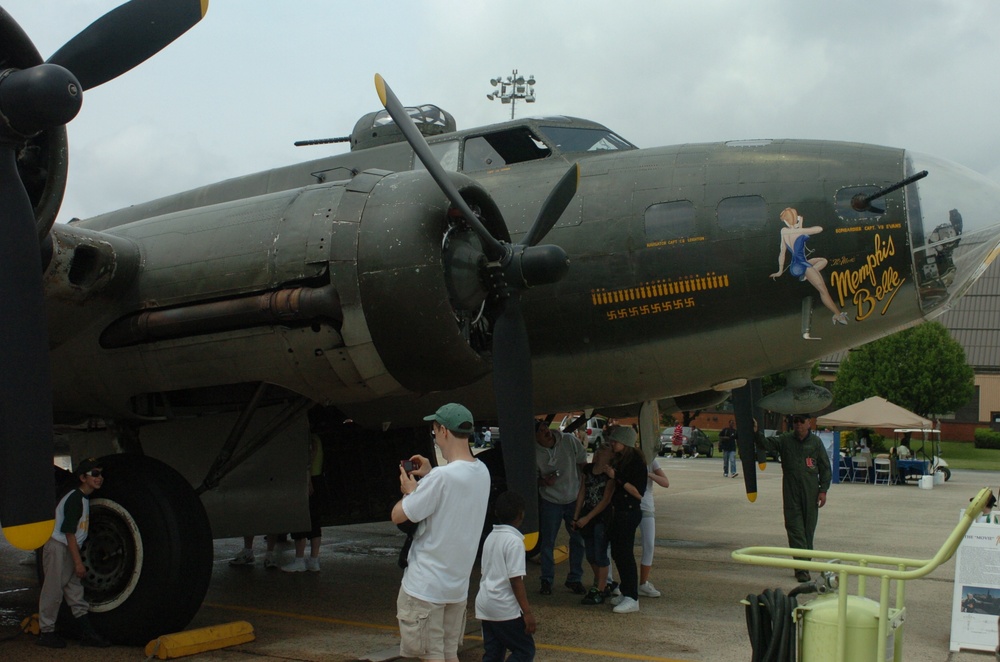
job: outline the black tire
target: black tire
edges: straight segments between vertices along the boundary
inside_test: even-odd
[[[946,482],[951,479],[951,473],[949,467],[938,467],[935,471],[942,473]]]
[[[83,556],[89,572],[83,581],[94,627],[116,644],[143,645],[162,634],[180,631],[188,625],[203,601],[212,574],[213,546],[210,524],[201,502],[188,482],[173,468],[155,459],[139,455],[121,454],[101,458],[105,479],[103,486],[91,499],[90,533]]]

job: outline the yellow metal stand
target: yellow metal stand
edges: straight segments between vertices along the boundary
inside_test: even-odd
[[[848,654],[848,576],[857,576],[857,595],[863,598],[866,592],[866,577],[878,577],[880,581],[877,622],[876,662],[887,662],[890,630],[895,632],[892,643],[892,662],[902,662],[905,581],[923,577],[951,558],[971,525],[984,510],[991,496],[990,488],[983,488],[966,508],[960,521],[933,558],[924,560],[851,553],[771,547],[748,547],[734,551],[731,556],[737,561],[755,565],[804,570],[821,573],[827,571],[837,572],[838,578],[836,620],[836,649],[823,656],[823,661],[848,662]],[[893,580],[895,584],[895,607],[890,611],[889,598]],[[802,657],[803,662],[822,662],[818,656],[810,654],[808,658]],[[815,559],[809,561],[797,560],[793,557],[803,557]]]

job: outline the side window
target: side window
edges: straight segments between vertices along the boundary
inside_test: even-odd
[[[721,199],[717,207],[718,227],[724,232],[736,232],[764,227],[767,220],[767,203],[762,197],[754,195],[752,196],[738,196]]]
[[[647,208],[644,215],[645,234],[647,247],[669,245],[685,242],[687,238],[696,235],[695,210],[693,203],[687,200],[681,200],[654,204]]]
[[[497,168],[508,165],[546,158],[551,154],[551,150],[526,127],[514,127],[509,129],[470,138],[465,141],[464,154],[462,161],[462,171],[472,171]]]
[[[506,164],[503,158],[484,137],[480,136],[466,140],[465,145],[465,151],[463,161],[463,170],[467,171],[487,169],[502,166]]]
[[[429,145],[431,152],[443,167],[446,171],[458,171],[458,164],[459,144],[457,140],[434,143]],[[413,161],[413,170],[425,170],[424,164],[414,154]]]
[[[875,186],[856,186],[843,188],[837,191],[835,198],[835,205],[838,216],[846,222],[858,222],[877,218],[885,211],[875,212],[870,210],[859,212],[852,207],[852,201],[855,196],[869,196],[880,189]],[[873,208],[879,208],[884,207],[884,201],[875,200],[872,204]]]

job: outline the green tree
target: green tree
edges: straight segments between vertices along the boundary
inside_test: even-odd
[[[965,405],[974,395],[974,372],[968,365],[961,345],[952,339],[944,326],[936,321],[907,329],[852,350],[840,365],[834,387],[834,405],[839,407],[849,405],[875,395],[880,396],[925,417],[952,412]]]

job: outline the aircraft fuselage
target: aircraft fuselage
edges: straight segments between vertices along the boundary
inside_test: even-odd
[[[916,322],[963,288],[961,283],[928,276],[925,235],[915,183],[877,199],[878,213],[851,209],[851,197],[893,185],[914,170],[904,150],[849,143],[771,140],[564,153],[553,143],[545,155],[495,167],[473,163],[474,141],[483,135],[527,133],[540,145],[546,119],[441,136],[431,146],[457,142],[465,158],[461,180],[474,196],[493,198],[515,239],[526,230],[548,192],[572,160],[581,165],[578,193],[545,241],[561,246],[571,258],[570,274],[558,284],[527,291],[523,301],[533,356],[536,410],[551,411],[627,404],[705,391],[731,380],[755,377],[793,368]],[[441,245],[448,226],[446,201],[423,170],[411,170],[413,156],[406,144],[396,144],[254,175],[76,223],[65,231],[95,230],[125,242],[115,261],[130,266],[120,278],[107,269],[107,290],[126,293],[106,301],[99,317],[67,334],[62,321],[75,317],[75,303],[56,293],[52,306],[57,412],[129,417],[139,395],[263,380],[340,408],[358,422],[407,424],[435,402],[461,398],[487,419],[493,411],[489,356],[455,317],[455,286],[471,279],[444,273]],[[136,326],[139,312],[179,313],[300,287],[332,293],[335,301],[324,314],[213,326],[194,322],[162,337],[136,335],[110,343],[108,329]],[[594,124],[560,118],[550,123],[594,129]],[[795,210],[791,226],[781,218],[786,209]],[[795,248],[794,238],[804,236],[805,248]]]

